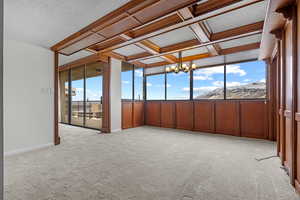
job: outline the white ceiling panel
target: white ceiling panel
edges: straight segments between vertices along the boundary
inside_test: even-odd
[[[88,51],[80,51],[78,52],[73,54],[69,56],[65,56],[61,54],[59,54],[59,66],[66,64],[81,58],[86,57],[93,54],[94,53],[92,53]]]
[[[235,10],[229,13],[225,13],[225,14],[214,17],[207,20],[206,21],[213,33],[219,32],[234,28],[253,23],[260,21],[263,21],[266,14],[266,11],[267,1],[263,1],[240,9]]]
[[[4,38],[21,41],[48,48],[86,26],[130,1],[131,0],[106,0],[104,1],[94,0],[21,0],[4,0]]]
[[[226,59],[226,63],[235,62],[240,62],[253,59],[257,59],[258,57],[259,49],[255,49],[255,50],[244,51],[237,53],[231,54],[224,56],[217,56],[206,58],[201,59],[193,61],[197,66],[202,67],[214,65],[219,65],[224,63]]]
[[[223,49],[239,46],[253,43],[255,43],[260,42],[261,38],[261,34],[255,34],[257,35],[248,36],[250,37],[245,37],[229,41],[220,43],[219,44],[222,50]]]
[[[194,33],[187,27],[182,27],[184,28],[176,29],[176,30],[165,33],[149,39],[151,41],[161,47],[162,47],[174,44],[185,41],[193,39],[195,39]]]
[[[185,57],[194,55],[206,53],[208,52],[206,48],[207,47],[199,47],[201,48],[197,48],[185,51],[182,52],[182,57]]]
[[[226,60],[227,64],[229,62],[236,62],[248,60],[254,59],[258,59],[259,51],[259,49],[253,49],[255,50],[244,51],[232,54],[226,55]]]
[[[145,52],[145,50],[135,45],[130,45],[114,50],[116,53],[126,56],[128,56],[140,53]]]
[[[159,62],[165,61],[165,60],[159,57],[156,57],[152,58],[140,61],[146,64],[149,64]]]
[[[161,73],[165,71],[165,66],[161,66],[157,67],[145,68],[145,74],[147,75],[152,74]]]

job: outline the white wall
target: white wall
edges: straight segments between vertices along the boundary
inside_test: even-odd
[[[6,155],[10,154],[20,152],[53,144],[53,69],[54,59],[53,54],[50,50],[33,45],[11,40],[4,40],[4,90],[4,151]]]
[[[111,123],[111,132],[121,131],[121,113],[122,115],[121,106],[121,61],[111,58],[111,68],[110,87],[110,103]]]

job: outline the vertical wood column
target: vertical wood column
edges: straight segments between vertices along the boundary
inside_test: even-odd
[[[103,69],[103,100],[102,104],[103,114],[102,125],[101,132],[105,133],[109,133],[111,132],[110,127],[110,72],[111,62],[109,57],[107,64],[106,62]]]
[[[298,73],[297,52],[297,8],[295,5],[290,8],[291,9],[292,17],[291,21],[292,25],[292,77],[292,92],[293,96],[292,101],[292,133],[291,137],[292,151],[292,156],[291,179],[291,184],[295,186],[297,163],[297,126],[296,115],[298,108],[297,102],[298,100]]]
[[[54,144],[56,145],[60,144],[59,130],[58,123],[58,74],[59,76],[58,63],[59,56],[58,52],[54,52]]]
[[[278,59],[280,75],[279,80],[280,78],[279,86],[280,84],[279,91],[280,95],[279,104],[279,111],[278,109],[279,117],[279,127],[280,127],[279,132],[279,136],[280,144],[279,142],[280,148],[279,146],[280,151],[279,155],[281,159],[281,164],[284,165],[284,161],[286,160],[285,155],[285,127],[285,119],[284,115],[285,107],[285,98],[286,100],[285,93],[286,82],[285,57],[285,40],[284,36],[283,27],[279,28],[271,31],[272,35],[273,33],[276,38],[278,43]]]

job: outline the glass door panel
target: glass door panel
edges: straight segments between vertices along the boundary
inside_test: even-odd
[[[85,110],[86,111],[85,116],[85,126],[91,128],[99,129],[102,128],[103,111],[102,108],[102,99],[103,91],[102,93],[103,85],[103,63],[99,62],[95,62],[95,63],[88,64],[86,67],[86,87],[85,102],[86,100],[85,107],[86,105]]]
[[[82,67],[77,67],[72,69],[71,72],[71,94],[72,92],[71,100],[72,98],[71,105],[71,124],[75,125],[84,126],[84,66],[80,66]]]
[[[64,71],[60,72],[60,80],[59,84],[60,92],[60,122],[65,123],[69,123],[69,118],[68,120],[69,112],[69,71]]]

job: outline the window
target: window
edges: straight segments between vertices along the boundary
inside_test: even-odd
[[[147,100],[164,100],[165,98],[165,74],[159,74],[157,75],[150,75],[146,77],[146,86],[147,96]]]
[[[69,123],[69,71],[63,71],[61,72],[60,73],[60,83],[59,81],[60,87],[60,114],[61,118],[60,118],[62,123]]]
[[[266,98],[266,67],[264,61],[254,61],[252,62],[247,62],[235,64],[230,64],[226,66],[226,99],[243,99]]]
[[[122,81],[122,99],[128,99],[132,100],[133,98],[133,65],[130,64],[122,61],[121,83]]]
[[[143,100],[143,68],[135,67],[134,68],[134,99],[137,100]]]
[[[185,100],[190,99],[190,73],[179,72],[178,74],[174,73],[167,73],[167,82],[166,86],[167,94],[167,100]]]
[[[224,99],[224,66],[215,66],[217,67],[201,68],[198,69],[193,72],[193,98],[196,99]]]
[[[83,126],[84,124],[84,66],[80,67],[77,67],[71,70],[71,80],[72,80],[71,84],[72,88],[71,89],[72,93],[71,100],[71,114],[72,112],[71,119],[71,124]]]
[[[104,65],[99,62],[95,62],[95,63],[88,64],[86,67],[86,91],[85,107],[86,105],[85,112],[86,110],[85,117],[85,125],[86,127],[99,129],[102,127],[102,93],[103,85],[102,87],[103,81],[103,66]]]

